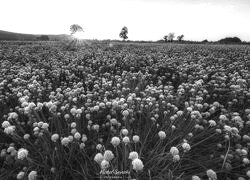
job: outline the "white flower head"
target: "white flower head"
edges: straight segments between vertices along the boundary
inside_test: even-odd
[[[160,131],[159,130],[158,135],[160,138],[162,140],[166,138],[166,133],[164,131]]]
[[[59,135],[58,134],[54,134],[51,136],[51,140],[54,142],[55,142],[59,139]]]
[[[126,146],[130,141],[130,140],[128,136],[125,136],[123,139],[123,141],[125,144]]]
[[[78,140],[81,138],[81,134],[78,132],[77,131],[74,135],[74,138]]]
[[[102,160],[100,166],[101,164],[101,169],[105,169],[104,170],[108,168],[109,168],[110,165],[108,161],[104,159]]]
[[[67,146],[69,144],[70,140],[68,137],[64,137],[63,139],[62,137],[61,143],[63,146]]]
[[[173,156],[176,155],[180,154],[179,153],[179,152],[178,148],[174,147],[171,147],[170,152]]]
[[[22,148],[18,150],[17,154],[17,158],[21,160],[25,159],[26,157],[27,159],[28,154],[28,150],[27,150],[23,148]]]
[[[10,125],[9,121],[4,121],[2,124],[2,128],[6,128],[10,126]]]
[[[49,124],[47,123],[43,123],[41,128],[45,130],[48,130]]]
[[[135,158],[132,162],[133,169],[136,171],[140,171],[143,170],[144,164],[143,166],[143,162],[138,158]]]
[[[213,120],[209,120],[209,126],[212,127],[216,126],[216,122]]]
[[[82,134],[82,139],[81,139],[83,143],[84,141],[84,144],[87,140],[87,136],[84,134]]]
[[[15,130],[15,126],[9,126],[4,129],[4,133],[12,135],[13,134]]]
[[[191,146],[187,143],[186,142],[182,144],[182,149],[183,147],[184,151],[189,151],[191,148]]]
[[[28,180],[36,180],[37,174],[37,172],[35,171],[31,171],[28,176]]]
[[[128,130],[126,129],[122,129],[122,131],[121,131],[124,136],[127,136],[128,134]]]
[[[249,177],[250,179],[250,171],[249,169],[246,173],[247,177]]]
[[[173,160],[174,162],[178,162],[180,160],[180,156],[178,154],[173,156]]]
[[[99,165],[101,163],[104,158],[104,157],[101,153],[97,153],[94,158],[94,162],[95,160]]]
[[[70,111],[70,113],[74,116],[75,116],[77,112],[76,108],[72,108]]]
[[[206,172],[208,177],[209,177],[210,180],[217,180],[217,177],[216,172],[211,169],[208,169],[210,170],[206,170],[208,171]]]
[[[107,149],[104,153],[104,159],[108,161],[111,161],[114,157],[114,155],[112,151],[108,150]]]
[[[140,137],[138,135],[134,135],[132,138],[134,142],[134,143],[138,143],[140,141]]]
[[[226,125],[225,124],[224,129],[225,131],[230,132],[232,131],[232,128],[230,126]]]
[[[134,151],[132,152],[130,152],[129,155],[129,159],[133,160],[137,158],[139,158],[138,153]]]
[[[17,175],[17,177],[16,177],[18,180],[23,179],[23,178],[25,174],[23,171],[20,171]]]
[[[192,180],[201,180],[198,176],[194,175],[196,176],[192,176]]]
[[[117,137],[113,137],[111,140],[111,144],[115,147],[117,147],[120,143],[120,139]]]

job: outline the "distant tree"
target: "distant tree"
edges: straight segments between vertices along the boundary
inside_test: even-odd
[[[119,35],[119,37],[123,39],[124,42],[128,37],[127,35],[128,33],[128,28],[125,26],[124,26],[121,31]]]
[[[183,33],[182,35],[178,36],[177,35],[177,40],[179,41],[183,41],[182,40],[184,37]]]
[[[174,37],[175,39],[175,34],[173,33],[169,33],[168,36],[168,40],[171,42],[173,42]]]
[[[220,43],[227,43],[225,44],[230,43],[241,43],[242,41],[237,37],[227,37],[218,41]]]
[[[74,33],[79,32],[83,31],[83,29],[80,25],[76,24],[74,24],[70,26],[71,35],[76,34]]]
[[[42,35],[38,37],[37,36],[37,40],[44,41],[48,41],[49,39],[48,35]]]
[[[163,38],[166,43],[168,40],[168,36],[166,34]]]
[[[66,39],[66,43],[65,46],[66,44],[66,49],[69,50],[76,50],[78,45],[79,45],[79,40],[76,38],[71,39],[70,37],[69,41],[68,43]],[[73,24],[70,26],[71,36],[72,36],[77,32],[83,32],[83,28],[79,25],[77,24]]]

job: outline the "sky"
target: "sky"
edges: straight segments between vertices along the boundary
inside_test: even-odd
[[[4,30],[14,32],[36,34],[70,34],[69,27],[73,24],[78,24],[84,28],[83,37],[87,39],[120,39],[119,34],[123,26],[128,27],[128,40],[159,40],[169,33],[174,32],[176,36],[183,34],[186,40],[200,41],[206,39],[210,41],[215,41],[225,37],[232,37],[236,36],[245,41],[250,41],[250,0],[0,0],[0,30]]]

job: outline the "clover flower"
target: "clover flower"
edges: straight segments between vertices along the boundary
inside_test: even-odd
[[[99,106],[94,106],[94,111],[99,111]]]
[[[133,169],[136,171],[140,171],[143,170],[144,166],[142,161],[138,158],[135,158],[132,162]]]
[[[164,131],[160,131],[159,130],[158,135],[160,138],[162,140],[166,138],[166,133]]]
[[[243,158],[242,162],[246,165],[248,165],[250,162],[248,158]]]
[[[13,146],[9,146],[11,147],[8,147],[7,152],[10,153],[16,150],[15,149]]]
[[[97,144],[96,147],[97,150],[101,151],[103,149],[103,145],[99,144]]]
[[[84,149],[85,147],[85,143],[80,143],[79,147],[80,145],[80,149]]]
[[[128,110],[124,110],[122,113],[123,116],[127,117],[129,115],[129,111]]]
[[[71,128],[76,128],[76,123],[74,122],[71,123]]]
[[[130,140],[128,136],[125,136],[123,139],[123,141],[125,144],[126,146],[130,141]]]
[[[129,159],[133,160],[137,158],[139,158],[139,156],[137,152],[133,151],[134,152],[130,152],[129,155]]]
[[[11,120],[14,119],[12,120],[17,120],[18,118],[18,114],[15,112],[11,112],[10,114],[9,112],[9,117],[7,117]]]
[[[2,126],[2,128],[6,128],[10,126],[10,125],[9,121],[3,121]]]
[[[67,146],[69,144],[70,140],[68,137],[64,137],[63,139],[62,137],[61,143],[63,146]]]
[[[30,135],[28,134],[26,134],[23,136],[24,140],[28,140],[30,137]]]
[[[87,140],[87,136],[84,134],[82,134],[82,139],[81,139],[84,144]]]
[[[18,150],[17,154],[17,158],[21,160],[25,159],[26,157],[27,159],[28,154],[28,150],[27,150],[23,148],[22,148]]]
[[[93,130],[98,131],[99,131],[100,127],[98,124],[95,124],[92,126]]]
[[[110,123],[113,125],[115,125],[119,122],[114,118],[113,117],[110,121]]]
[[[227,120],[227,117],[224,115],[220,115],[219,118],[220,120],[225,121]]]
[[[241,151],[241,155],[244,156],[246,156],[248,154],[247,150],[243,149]]]
[[[170,152],[173,156],[176,155],[180,154],[179,153],[179,152],[178,148],[174,147],[171,147]]]
[[[51,140],[54,142],[55,142],[59,139],[59,135],[58,134],[54,134],[51,136]]]
[[[16,127],[14,126],[9,126],[4,129],[4,133],[11,135],[14,133]]]
[[[81,134],[78,132],[77,131],[74,135],[74,138],[78,140],[81,138]]]
[[[206,173],[209,179],[210,180],[217,180],[217,177],[216,172],[211,169],[209,169],[209,171],[208,169]]]
[[[212,127],[216,126],[216,122],[213,120],[209,120],[209,126]]]
[[[74,116],[75,116],[77,112],[76,108],[72,108],[70,111],[70,113]]]
[[[104,156],[100,153],[97,153],[94,158],[94,162],[95,161],[99,164],[101,164],[102,160],[104,160]]]
[[[114,157],[114,155],[112,151],[108,150],[107,149],[104,153],[104,159],[108,161],[111,161]]]
[[[16,177],[18,180],[23,179],[23,178],[25,174],[23,171],[20,171],[17,175]]]
[[[182,149],[183,147],[184,151],[189,151],[191,148],[191,146],[187,143],[186,142],[182,144]]]
[[[196,176],[192,176],[192,180],[201,180],[198,176],[194,175]]]
[[[41,128],[45,130],[48,130],[49,124],[47,123],[43,123]]]
[[[109,168],[110,164],[108,163],[110,162],[104,159],[102,160],[100,166],[101,164],[101,169],[105,170],[105,169]]]
[[[68,138],[69,142],[72,142],[74,139],[75,138],[71,135],[69,135]]]
[[[138,143],[140,141],[140,137],[138,135],[134,135],[132,138],[134,142],[134,143]]]
[[[128,130],[126,129],[122,129],[121,131],[124,136],[127,136],[128,134]]]
[[[173,156],[173,160],[174,162],[178,162],[180,160],[180,156],[178,154]]]
[[[35,171],[31,171],[28,175],[28,180],[36,180],[37,174],[37,172]]]
[[[111,144],[115,147],[117,147],[120,143],[120,138],[117,137],[113,137],[111,140]]]
[[[37,105],[36,105],[39,111],[40,110],[41,110],[43,106],[43,104],[39,102],[37,102]]]

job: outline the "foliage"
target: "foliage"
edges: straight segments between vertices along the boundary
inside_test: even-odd
[[[83,29],[80,25],[76,24],[74,24],[70,26],[71,35],[76,34],[74,33],[79,32],[83,31]]]
[[[127,35],[128,33],[128,28],[125,26],[124,26],[121,31],[119,35],[119,37],[123,39],[124,42],[128,37]]]
[[[227,37],[218,41],[220,43],[226,43],[224,44],[233,43],[241,43],[242,41],[237,37]]]
[[[166,43],[168,40],[168,36],[166,34],[163,38]]]
[[[174,37],[175,39],[175,35],[172,31],[172,33],[169,33],[168,36],[168,40],[171,42],[173,42]]]
[[[184,37],[183,33],[182,35],[177,36],[177,40],[180,41],[182,41]]]

